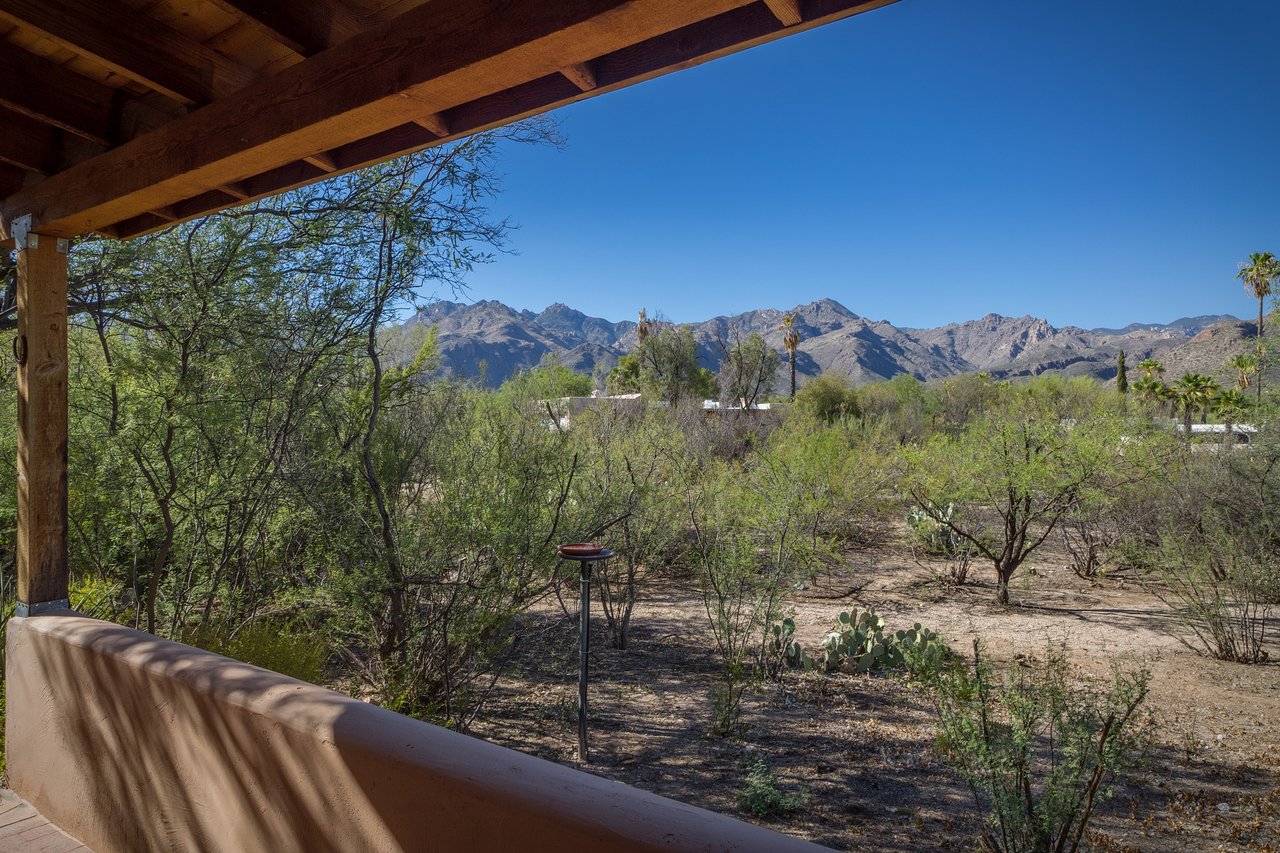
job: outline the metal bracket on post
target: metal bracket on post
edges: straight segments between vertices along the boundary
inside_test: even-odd
[[[21,617],[45,615],[57,611],[71,611],[69,599],[64,598],[46,602],[40,602],[30,605],[24,602],[18,601],[15,608],[15,615]]]
[[[11,235],[15,242],[15,249],[20,251],[26,248],[35,248],[38,244],[38,235],[31,233],[33,219],[31,213],[13,218],[9,228]],[[30,236],[30,243],[27,242]]]

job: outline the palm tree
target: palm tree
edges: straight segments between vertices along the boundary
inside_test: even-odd
[[[1140,394],[1145,403],[1149,403],[1155,399],[1164,399],[1165,396],[1163,392],[1165,388],[1164,383],[1152,376],[1148,375],[1144,375],[1133,383],[1132,388],[1136,393]]]
[[[783,317],[781,326],[783,333],[783,344],[789,356],[790,376],[790,398],[794,399],[796,392],[796,353],[800,339],[799,332],[794,328],[795,314],[788,314]]]
[[[1249,388],[1253,376],[1257,370],[1257,358],[1255,354],[1242,353],[1227,361],[1224,367],[1236,371],[1235,388],[1243,392]]]
[[[651,330],[651,323],[648,319],[646,309],[643,308],[638,311],[637,334],[637,344],[642,343],[647,337]]]
[[[1213,404],[1214,413],[1222,419],[1224,427],[1223,444],[1229,444],[1233,437],[1233,424],[1248,408],[1248,400],[1240,389],[1232,388],[1220,392],[1216,397]]]
[[[1266,296],[1271,294],[1272,286],[1280,276],[1280,262],[1271,252],[1256,252],[1250,254],[1248,263],[1240,263],[1237,278],[1244,282],[1246,292],[1258,299],[1258,322],[1256,330],[1257,355],[1260,368],[1262,359],[1263,313],[1263,302]],[[1256,389],[1257,404],[1261,405],[1261,377],[1259,373]]]
[[[1197,373],[1186,373],[1172,388],[1176,401],[1182,408],[1184,440],[1190,444],[1192,418],[1195,411],[1199,409],[1203,411],[1202,422],[1207,419],[1207,411],[1217,393],[1217,383],[1209,376]]]
[[[1169,417],[1175,417],[1177,413],[1177,409],[1179,400],[1179,394],[1175,387],[1158,381],[1158,395],[1160,400],[1168,403],[1169,407]]]
[[[1165,370],[1164,365],[1159,361],[1153,358],[1149,357],[1139,363],[1137,366],[1143,373],[1143,378],[1149,379],[1164,375]]]

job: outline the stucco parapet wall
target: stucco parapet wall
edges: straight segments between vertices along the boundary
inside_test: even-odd
[[[817,851],[825,848],[392,713],[326,689],[117,625],[69,614],[10,619],[7,637],[7,754],[10,786],[55,823],[100,853],[154,850],[231,851],[675,851]]]

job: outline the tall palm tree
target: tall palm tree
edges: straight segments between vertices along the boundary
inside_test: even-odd
[[[1169,407],[1169,417],[1176,417],[1179,400],[1179,394],[1177,390],[1174,386],[1159,382],[1158,385],[1158,395],[1159,399],[1167,403]]]
[[[638,311],[637,334],[637,344],[642,343],[647,337],[651,330],[651,323],[648,319],[646,309],[643,308]]]
[[[1215,414],[1222,419],[1224,427],[1223,441],[1224,445],[1230,444],[1233,438],[1233,423],[1248,409],[1249,401],[1240,389],[1232,388],[1220,392],[1216,397],[1213,403],[1213,409]]]
[[[1165,370],[1164,364],[1152,357],[1147,357],[1136,366],[1142,371],[1143,378],[1149,379],[1164,375]]]
[[[1258,322],[1256,330],[1257,352],[1259,369],[1262,361],[1263,309],[1263,301],[1272,291],[1272,286],[1280,276],[1280,263],[1271,252],[1256,252],[1250,254],[1248,262],[1241,263],[1237,278],[1243,281],[1246,292],[1258,299]],[[1261,375],[1259,371],[1256,387],[1256,404],[1261,405]]]
[[[1257,369],[1257,358],[1255,354],[1242,353],[1227,361],[1224,367],[1236,371],[1235,388],[1241,391],[1247,390]]]
[[[1164,383],[1152,376],[1144,375],[1134,382],[1131,388],[1140,395],[1145,403],[1149,403],[1155,399],[1164,399]]]
[[[790,378],[790,398],[794,399],[796,392],[796,353],[800,339],[799,332],[794,328],[795,314],[788,314],[783,317],[781,326],[783,333],[783,344],[789,356]]]
[[[1192,430],[1191,425],[1194,412],[1200,409],[1204,414],[1201,421],[1207,420],[1207,411],[1217,393],[1217,384],[1211,377],[1197,373],[1187,373],[1171,387],[1177,403],[1182,409],[1184,440],[1190,444]]]

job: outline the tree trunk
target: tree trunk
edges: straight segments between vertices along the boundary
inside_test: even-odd
[[[1192,407],[1189,405],[1184,405],[1183,412],[1184,440],[1189,447],[1191,442],[1192,426]]]
[[[1010,600],[1009,593],[1009,578],[1001,573],[998,578],[996,598],[999,605],[1008,605]]]
[[[1229,415],[1223,417],[1224,423],[1224,432],[1222,441],[1223,445],[1229,446],[1232,438],[1232,419]]]
[[[789,351],[790,361],[790,398],[794,399],[796,392],[796,358],[795,349]]]
[[[1261,407],[1262,379],[1263,357],[1263,346],[1262,342],[1263,328],[1263,297],[1259,296],[1259,303],[1258,322],[1256,332],[1257,362],[1256,401],[1258,406]]]

